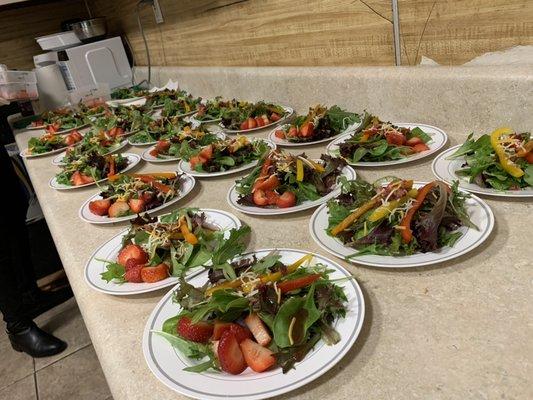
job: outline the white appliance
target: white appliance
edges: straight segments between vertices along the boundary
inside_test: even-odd
[[[120,37],[115,37],[86,44],[77,45],[52,52],[53,54],[47,57],[39,56],[34,56],[34,61],[37,68],[41,67],[49,63],[53,60],[57,59],[56,63],[60,70],[66,86],[69,91],[91,88],[96,88],[102,85],[106,85],[112,90],[118,87],[131,85],[132,81],[132,71],[127,58],[125,50]]]

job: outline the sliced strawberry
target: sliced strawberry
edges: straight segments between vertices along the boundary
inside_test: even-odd
[[[111,205],[108,210],[108,213],[109,217],[114,218],[120,217],[126,215],[127,215],[130,210],[129,204],[124,201],[117,201]]]
[[[280,183],[280,182],[276,174],[273,174],[267,179],[256,186],[256,189],[264,190],[265,191],[269,190],[273,190],[279,187]]]
[[[170,141],[165,140],[161,140],[159,141],[158,141],[155,147],[155,148],[158,152],[159,153],[166,153],[170,147],[171,145]]]
[[[144,264],[139,263],[139,260],[138,260],[134,258],[130,258],[126,261],[125,266],[125,270],[127,271],[138,266],[144,267]]]
[[[418,153],[429,150],[429,148],[425,143],[421,143],[412,147],[413,151],[416,151],[414,152]]]
[[[234,334],[236,338],[239,343],[246,339],[252,339],[253,336],[249,329],[238,324],[234,323],[229,328],[230,332],[234,333]]]
[[[169,275],[169,267],[166,263],[162,263],[152,267],[144,267],[141,272],[142,280],[148,283],[154,283],[166,279]]]
[[[252,129],[257,127],[257,123],[255,119],[251,117],[247,119],[248,127],[248,129]]]
[[[213,333],[213,324],[207,322],[201,321],[193,324],[188,316],[184,316],[179,319],[177,326],[177,333],[182,337],[188,340],[201,343],[207,343],[210,339]]]
[[[101,200],[96,200],[89,202],[89,209],[92,213],[100,216],[104,216],[108,214],[108,211],[111,205],[111,200],[109,199],[99,199]]]
[[[268,205],[275,205],[279,202],[280,198],[279,194],[274,191],[270,190],[266,190],[268,191],[265,191],[265,195],[268,201]]]
[[[202,159],[206,160],[206,161],[210,160],[213,156],[213,146],[211,145],[207,145],[209,146],[205,146],[199,153],[198,156]]]
[[[240,124],[240,128],[241,130],[245,130],[249,129],[248,126],[248,120],[246,120]]]
[[[297,137],[299,132],[298,133],[298,128],[294,126],[291,126],[288,131],[287,133],[287,137]]]
[[[155,195],[153,192],[149,191],[145,191],[139,196],[146,202],[144,203],[149,203],[154,199]]]
[[[158,152],[157,148],[155,148],[151,150],[150,149],[149,154],[154,157],[158,157],[159,155],[159,150]]]
[[[264,191],[259,189],[258,189],[254,191],[253,196],[253,203],[259,206],[265,206],[269,204],[269,201]]]
[[[71,183],[75,186],[86,185],[84,184],[90,183],[94,181],[92,178],[85,175],[78,171],[75,171],[72,175],[70,179]]]
[[[285,137],[285,132],[283,130],[279,129],[275,131],[275,135],[277,138],[284,139]]]
[[[271,337],[264,324],[260,318],[256,313],[250,313],[245,319],[244,321],[246,325],[250,330],[252,334],[258,343],[262,346],[266,346],[271,342]]]
[[[221,337],[223,332],[229,329],[232,324],[233,323],[227,322],[216,321],[214,324],[213,336],[213,340],[219,340]]]
[[[285,208],[292,207],[296,205],[296,198],[295,194],[289,191],[285,191],[277,200],[275,204],[280,208]]]
[[[197,165],[202,165],[205,161],[204,159],[198,156],[194,156],[190,158],[189,162],[192,170],[195,170]]]
[[[138,264],[146,264],[148,261],[148,255],[139,245],[133,244],[128,244],[119,252],[117,260],[118,263],[123,266],[126,266],[127,261],[130,259],[135,259]]]
[[[264,120],[263,121],[262,117],[255,117],[254,119],[256,123],[257,127],[261,127],[265,125]]]
[[[406,138],[402,133],[395,131],[393,131],[386,134],[386,139],[387,143],[393,145],[397,146],[401,146],[405,144],[406,142]]]
[[[263,122],[263,126],[266,125],[270,124],[271,122],[266,114],[262,114],[260,118],[261,118]]]
[[[421,138],[417,137],[413,137],[409,139],[408,139],[405,144],[408,146],[414,146],[421,143],[424,143]]]
[[[234,333],[228,330],[226,330],[220,339],[218,346],[218,355],[220,366],[225,372],[236,375],[240,374],[246,369],[247,365],[238,342]]]
[[[274,122],[275,122],[281,119],[280,115],[279,115],[276,113],[272,113],[270,116],[270,120]]]
[[[314,127],[313,123],[309,122],[308,122],[301,127],[299,133],[301,137],[310,137],[313,135],[314,131]]]
[[[249,367],[256,372],[262,372],[266,370],[275,365],[276,361],[272,351],[268,348],[264,347],[250,339],[246,339],[240,343],[240,347],[245,360]]]
[[[124,278],[127,282],[136,283],[141,283],[143,282],[141,274],[142,272],[143,267],[142,265],[134,264],[136,265],[130,268],[131,269],[126,269],[125,276],[124,274]],[[134,261],[132,260],[128,260],[128,262],[130,261]]]
[[[133,198],[128,201],[128,204],[132,212],[136,214],[140,213],[145,210],[145,201],[142,199],[133,199]]]

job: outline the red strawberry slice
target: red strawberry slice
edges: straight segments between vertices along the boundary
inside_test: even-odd
[[[133,198],[129,200],[128,204],[132,212],[136,214],[140,213],[145,210],[145,201],[142,199],[133,199]]]
[[[92,201],[89,204],[89,209],[92,213],[100,216],[104,216],[108,214],[108,211],[111,205],[111,200],[109,199],[102,199],[98,200]]]
[[[218,355],[220,366],[225,372],[236,375],[240,374],[246,369],[247,365],[235,334],[228,330],[226,330],[222,335],[218,345]]]
[[[190,317],[184,316],[178,321],[177,328],[177,333],[182,337],[193,342],[206,343],[209,341],[213,333],[213,325],[207,322],[201,321],[196,323],[192,323]]]
[[[248,328],[247,328],[235,323],[230,323],[217,321],[214,325],[213,340],[219,340],[224,332],[228,330],[235,334],[236,338],[239,343],[248,338],[252,338],[252,335]]]
[[[258,343],[262,346],[266,346],[271,342],[271,337],[264,324],[260,318],[256,313],[250,313],[245,319],[245,323]]]
[[[214,324],[213,336],[213,340],[219,340],[221,337],[224,331],[228,330],[232,324],[233,323],[227,322],[216,321]]]
[[[272,351],[267,348],[262,346],[250,339],[246,339],[240,343],[240,347],[245,360],[249,367],[256,372],[262,372],[266,370],[275,365],[276,361]]]
[[[117,261],[121,265],[126,267],[128,259],[133,259],[137,261],[137,264],[146,264],[148,260],[148,254],[138,245],[133,244],[129,244],[122,249],[119,253]]]
[[[141,272],[142,280],[148,283],[154,283],[166,279],[169,275],[169,267],[166,263],[162,263],[152,267],[144,267]]]
[[[127,282],[136,283],[142,283],[143,281],[141,276],[141,272],[143,268],[143,266],[138,264],[136,264],[128,269],[128,265],[126,265],[126,272],[124,276],[124,278]],[[130,259],[127,264],[131,261],[135,261],[136,260]]]

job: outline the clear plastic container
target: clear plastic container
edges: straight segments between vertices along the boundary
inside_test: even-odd
[[[36,84],[36,76],[34,72],[30,71],[20,71],[0,70],[0,84],[19,83]]]
[[[9,101],[34,100],[38,98],[38,92],[36,83],[21,83],[0,83],[0,96]]]

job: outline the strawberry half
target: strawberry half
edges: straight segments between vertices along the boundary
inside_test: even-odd
[[[262,346],[250,339],[246,339],[240,343],[240,347],[245,360],[249,367],[256,372],[262,372],[268,369],[273,366],[276,362],[275,358],[272,351],[267,348]]]
[[[196,323],[192,323],[190,317],[184,316],[178,321],[177,328],[177,333],[182,337],[193,342],[206,343],[209,341],[213,333],[213,324],[208,323],[203,321]]]
[[[236,375],[240,374],[246,369],[247,365],[240,347],[235,335],[235,334],[228,330],[226,330],[222,335],[217,348],[220,367],[226,372]]]
[[[128,269],[127,268],[124,277],[124,278],[127,282],[136,283],[142,283],[143,281],[141,276],[141,272],[144,266],[136,264]],[[127,264],[131,261],[135,261],[131,259],[129,259]]]
[[[146,264],[148,260],[148,254],[138,245],[133,244],[129,244],[122,249],[119,253],[117,261],[119,264],[126,267],[128,259],[135,259],[137,262],[137,264]]]
[[[111,205],[111,200],[109,199],[101,199],[99,200],[95,200],[90,202],[89,205],[89,209],[93,214],[101,216],[104,216],[108,214],[108,211]]]
[[[271,337],[264,324],[260,318],[256,313],[250,313],[245,319],[245,323],[258,343],[262,346],[266,346],[271,342]]]
[[[144,267],[141,272],[142,280],[148,283],[154,283],[166,279],[169,275],[169,267],[166,263],[162,263],[152,267]]]

